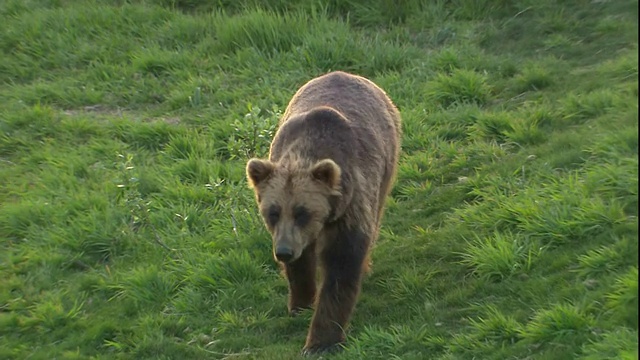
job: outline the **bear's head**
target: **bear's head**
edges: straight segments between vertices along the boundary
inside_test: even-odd
[[[254,190],[259,209],[266,226],[272,237],[274,258],[279,261],[285,262],[292,262],[299,258],[305,248],[316,240],[327,222],[336,216],[334,206],[341,195],[340,186],[341,169],[333,160],[327,159],[321,160],[309,166],[300,166],[300,162],[294,166],[290,164],[285,165],[255,158],[248,161],[246,171],[249,184]]]

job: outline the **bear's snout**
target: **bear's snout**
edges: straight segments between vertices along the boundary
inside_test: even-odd
[[[277,260],[286,263],[290,261],[291,261],[294,256],[294,252],[292,248],[286,245],[281,244],[276,246],[275,251],[275,256]]]

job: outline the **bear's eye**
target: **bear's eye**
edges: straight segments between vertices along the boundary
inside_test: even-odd
[[[295,224],[300,227],[305,227],[303,226],[307,225],[310,220],[310,214],[308,210],[304,207],[302,206],[296,206],[293,210],[294,220]]]
[[[275,205],[271,205],[268,211],[267,215],[268,221],[271,226],[275,226],[279,220],[281,210],[279,206]]]

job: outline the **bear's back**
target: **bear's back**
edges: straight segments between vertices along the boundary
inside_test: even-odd
[[[327,143],[320,142],[322,136],[315,137],[315,144],[322,146],[336,144],[347,141],[362,160],[373,154],[380,156],[387,162],[395,162],[398,155],[401,134],[400,115],[395,107],[384,91],[372,82],[362,77],[339,71],[335,71],[321,76],[309,81],[298,90],[290,102],[280,122],[280,128],[286,127],[285,123],[292,120],[299,121],[301,117],[306,117],[309,122],[321,121],[325,119],[329,128],[323,134],[333,134]],[[327,107],[333,109],[339,113],[341,119],[346,120],[350,130],[346,133],[343,125],[336,121],[336,116],[328,116],[320,110]],[[309,123],[307,127],[312,128],[317,125]],[[293,135],[286,138],[292,139]]]
[[[376,127],[376,132],[389,132],[388,125],[393,126],[393,132],[400,132],[399,116],[396,109],[384,91],[372,82],[362,77],[339,71],[335,71],[310,80],[298,90],[290,102],[281,122],[286,122],[291,115],[303,113],[317,107],[328,106],[342,113],[355,127],[362,126]]]

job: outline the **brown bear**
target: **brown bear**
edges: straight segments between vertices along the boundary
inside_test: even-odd
[[[304,308],[316,307],[303,351],[304,355],[334,350],[345,341],[344,330],[354,309],[360,291],[362,275],[368,270],[369,250],[378,236],[385,202],[394,181],[400,149],[401,133],[401,120],[398,110],[383,90],[369,80],[359,76],[337,71],[313,79],[301,87],[293,97],[281,119],[270,148],[269,160],[252,158],[245,166],[249,185],[254,189],[259,210],[272,237],[274,258],[282,264],[289,284],[288,310],[294,316]],[[320,291],[316,292],[316,264],[323,270]]]

